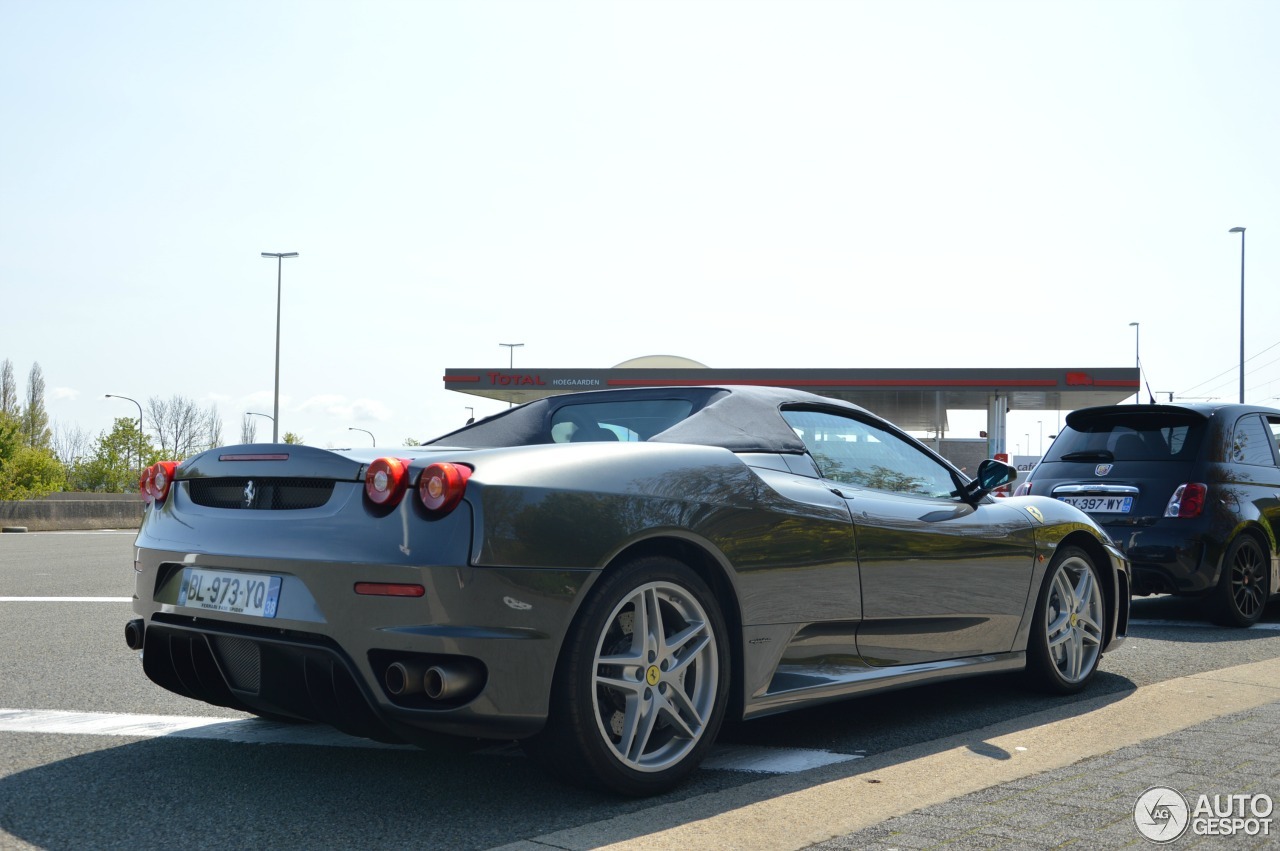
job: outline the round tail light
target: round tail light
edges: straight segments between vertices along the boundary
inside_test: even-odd
[[[432,464],[423,470],[418,483],[419,498],[424,508],[431,514],[442,515],[451,511],[462,499],[471,470],[468,466],[444,462]]]
[[[167,497],[174,479],[174,472],[177,466],[177,462],[171,461],[162,461],[151,466],[144,472],[139,485],[143,498],[148,502],[163,503]]]
[[[407,467],[402,459],[391,457],[384,457],[376,460],[369,466],[365,478],[365,492],[367,497],[374,505],[384,508],[391,508],[398,504],[406,488],[407,478]]]

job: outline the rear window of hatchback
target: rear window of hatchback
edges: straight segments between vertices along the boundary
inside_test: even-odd
[[[1074,417],[1052,446],[1044,461],[1190,461],[1197,457],[1207,426],[1207,420],[1197,415],[1172,412],[1148,413],[1111,411],[1088,417]]]

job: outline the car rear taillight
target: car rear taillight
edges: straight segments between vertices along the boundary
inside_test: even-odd
[[[1029,495],[1031,491],[1031,481],[1024,481],[1018,485],[1014,493],[1014,496],[1022,496]]]
[[[144,471],[139,481],[139,492],[145,502],[152,503],[162,503],[167,497],[172,484],[177,463],[172,461],[163,461],[152,465]]]
[[[419,480],[418,489],[419,498],[424,508],[432,515],[444,515],[451,511],[461,500],[466,488],[467,481],[472,472],[470,468],[464,465],[443,462],[431,464],[424,470]]]
[[[1207,485],[1200,483],[1186,483],[1177,487],[1169,501],[1164,513],[1164,517],[1192,518],[1197,517],[1202,513],[1207,493]]]
[[[369,466],[365,478],[365,492],[368,499],[377,506],[386,509],[392,508],[399,503],[405,491],[408,478],[406,462],[402,459],[391,457],[384,457],[376,460]]]

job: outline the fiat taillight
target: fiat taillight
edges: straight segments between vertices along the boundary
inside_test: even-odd
[[[1178,486],[1168,502],[1164,515],[1165,517],[1192,518],[1199,517],[1203,510],[1207,494],[1207,485],[1200,483],[1185,483]]]

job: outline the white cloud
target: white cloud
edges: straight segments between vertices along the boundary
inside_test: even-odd
[[[54,400],[74,400],[79,397],[80,391],[72,388],[62,387],[53,387],[48,393],[49,397]]]

